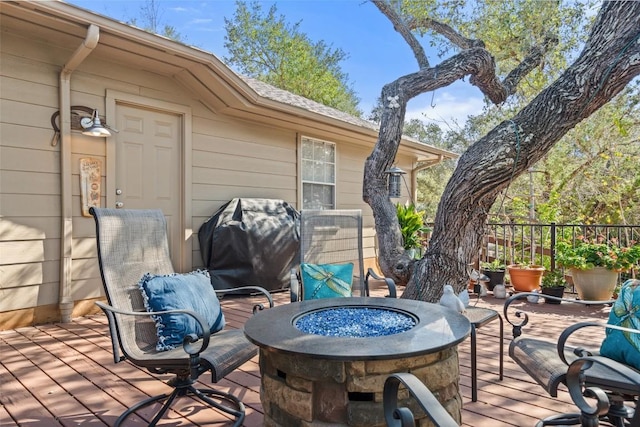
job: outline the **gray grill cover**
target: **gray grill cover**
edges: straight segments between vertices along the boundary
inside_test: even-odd
[[[299,264],[299,213],[284,200],[234,198],[218,209],[200,228],[198,234],[203,261],[211,276],[211,280],[215,289],[229,289],[249,285],[259,285],[270,291],[288,288],[290,281],[290,270]]]

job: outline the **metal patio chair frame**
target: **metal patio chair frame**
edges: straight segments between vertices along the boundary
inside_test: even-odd
[[[408,406],[400,406],[409,404],[412,399],[427,416],[432,423],[437,427],[457,427],[459,424],[455,421],[425,384],[424,384],[414,375],[410,373],[397,373],[389,376],[385,381],[383,391],[383,407],[386,423],[388,427],[415,427],[416,425],[414,414]],[[398,396],[399,389],[401,385],[406,389],[411,399],[404,399],[399,401]]]
[[[528,324],[529,318],[524,309],[517,309],[514,313],[519,322],[509,315],[509,307],[515,301],[540,294],[524,292],[511,296],[504,304],[504,317],[513,327],[513,338],[509,347],[509,356],[552,397],[557,397],[558,386],[564,383],[580,412],[550,416],[540,421],[536,427],[551,425],[573,425],[594,426],[603,421],[617,427],[640,426],[640,410],[637,406],[640,395],[640,372],[626,365],[599,355],[599,349],[586,349],[580,346],[570,346],[571,336],[578,331],[587,328],[616,329],[639,334],[640,330],[624,328],[599,322],[579,322],[565,329],[556,341],[534,337],[527,337],[522,334],[523,327]],[[588,301],[546,296],[544,297],[563,302],[587,305],[610,304],[615,301]],[[591,406],[583,397],[584,393],[596,399],[596,407]]]
[[[118,363],[127,360],[136,365],[147,369],[154,374],[175,374],[167,383],[173,388],[173,392],[148,398],[130,407],[119,417],[114,425],[118,426],[130,415],[149,405],[165,402],[148,424],[152,427],[164,416],[176,398],[189,395],[235,418],[234,426],[242,425],[245,415],[244,405],[237,396],[209,388],[196,388],[196,381],[200,375],[211,370],[211,381],[215,383],[258,354],[257,347],[248,341],[242,329],[226,329],[211,335],[205,320],[197,313],[187,310],[147,313],[138,284],[144,273],[166,275],[174,273],[169,253],[166,220],[161,210],[108,209],[91,207],[90,212],[95,219],[98,257],[101,275],[108,304],[95,302],[107,315],[111,338],[114,362]],[[156,351],[157,334],[156,326],[151,316],[166,313],[182,313],[196,319],[204,332],[202,337],[191,335],[185,337],[182,347],[165,351]],[[271,295],[261,287],[252,286],[244,288],[265,294],[269,307],[273,306]],[[262,304],[256,304],[253,311],[265,308]],[[215,291],[219,296],[226,291]]]
[[[395,283],[392,279],[380,276],[371,268],[364,270],[362,210],[311,210],[303,209],[300,213],[300,263],[323,264],[341,264],[350,262],[354,264],[352,287],[353,292],[357,291],[362,296],[369,296],[369,278],[384,281],[389,291],[389,297],[396,298],[397,294]],[[292,272],[291,289],[291,302],[303,300],[304,296],[299,271],[295,268]]]

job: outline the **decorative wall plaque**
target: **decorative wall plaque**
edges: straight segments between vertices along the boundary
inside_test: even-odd
[[[90,207],[100,207],[101,191],[101,160],[94,158],[82,158],[80,161],[80,187],[81,193],[82,215],[87,217],[91,216],[89,212]]]

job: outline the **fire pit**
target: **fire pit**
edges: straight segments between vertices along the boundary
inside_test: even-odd
[[[460,422],[462,401],[458,388],[459,374],[457,344],[470,334],[470,324],[464,316],[437,305],[413,300],[381,298],[337,298],[306,301],[279,306],[256,314],[245,324],[245,335],[260,348],[261,398],[265,414],[264,426],[290,426],[327,423],[333,426],[357,426],[368,427],[385,425],[382,403],[383,384],[389,374],[399,372],[410,372],[419,377],[430,388],[453,417]]]
[[[301,316],[294,321],[294,327],[306,333],[327,336],[361,338],[392,335],[396,333],[404,332],[416,326],[416,320],[414,316],[393,310],[358,306],[352,307],[347,306],[338,308],[329,308],[310,312]]]

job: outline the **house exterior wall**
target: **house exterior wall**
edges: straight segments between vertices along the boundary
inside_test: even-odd
[[[61,181],[60,144],[52,145],[54,134],[50,119],[59,108],[59,72],[75,46],[62,46],[54,41],[31,38],[26,34],[4,29],[0,45],[0,248],[0,330],[59,320],[58,300],[59,296],[61,237]],[[114,62],[99,45],[71,76],[71,105],[85,105],[106,112],[107,91],[115,91],[147,99],[150,107],[159,102],[178,104],[191,111],[191,146],[187,168],[192,181],[186,183],[188,199],[182,201],[189,211],[192,234],[185,243],[191,251],[191,269],[202,265],[197,236],[200,225],[224,203],[235,197],[255,197],[283,199],[299,207],[298,149],[300,134],[337,143],[337,208],[363,209],[365,229],[365,257],[375,257],[375,242],[371,210],[362,200],[362,181],[364,160],[371,149],[328,134],[318,134],[278,122],[267,125],[242,120],[213,111],[200,102],[197,95],[172,78]],[[116,189],[108,188],[109,140],[85,136],[72,130],[71,146],[72,164],[72,298],[75,303],[73,317],[95,311],[94,300],[104,297],[96,255],[94,220],[81,215],[79,160],[84,157],[98,158],[102,163],[102,206],[106,206],[107,195]],[[411,158],[399,156],[397,165],[407,170],[413,167]]]

